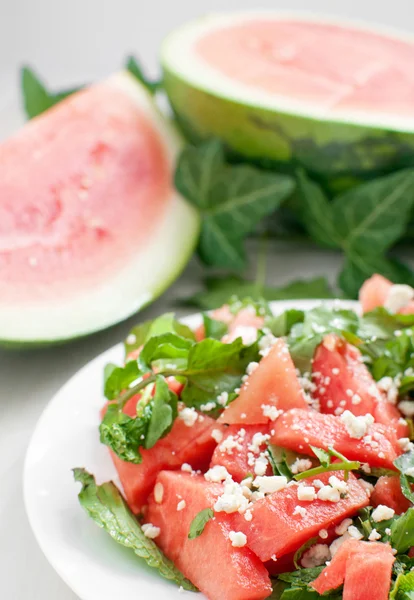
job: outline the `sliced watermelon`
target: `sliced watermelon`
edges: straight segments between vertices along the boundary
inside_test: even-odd
[[[123,320],[159,295],[180,272],[192,252],[198,233],[198,217],[195,210],[177,194],[173,186],[172,176],[175,160],[183,142],[172,127],[161,115],[148,91],[130,74],[124,72],[74,94],[27,124],[18,132],[0,145],[0,340],[10,343],[49,343],[85,335]]]
[[[381,505],[387,506],[393,509],[397,515],[406,512],[411,505],[410,501],[404,496],[401,490],[400,479],[398,476],[381,476],[377,481],[375,485],[374,490],[371,495],[371,505],[374,507]]]
[[[249,159],[300,164],[320,179],[324,179],[334,187],[352,185],[356,179],[405,166],[414,155],[414,122],[413,117],[414,83],[411,68],[414,58],[414,42],[407,36],[401,36],[340,21],[315,19],[295,14],[251,12],[216,14],[184,25],[169,35],[163,44],[161,57],[166,91],[176,114],[189,136],[194,139],[220,137],[232,151]]]
[[[367,432],[367,439],[356,439],[351,437],[340,417],[309,411],[294,409],[280,416],[273,426],[274,433],[271,437],[271,443],[301,453],[313,455],[310,445],[325,449],[333,447],[349,459],[367,463],[373,467],[380,467],[395,470],[393,462],[401,452],[395,433],[391,428],[378,424],[372,425]]]
[[[149,450],[141,449],[142,463],[136,464],[123,461],[111,451],[110,452],[124,490],[127,501],[133,513],[139,513],[147,501],[148,496],[152,490],[159,471],[167,469],[180,469],[183,463],[190,464],[193,469],[207,469],[217,442],[212,437],[213,429],[219,428],[214,420],[204,415],[202,421],[197,420],[193,426],[189,427],[180,419],[176,419],[172,429],[168,435],[161,439]],[[130,416],[135,416],[137,397],[132,397],[124,407],[124,412]]]
[[[230,322],[228,335],[223,338],[223,342],[230,343],[240,336],[245,344],[250,344],[256,340],[258,330],[263,327],[264,322],[264,318],[256,314],[256,311],[252,308],[246,307],[238,312],[234,319]]]
[[[243,385],[239,395],[225,410],[219,418],[220,422],[230,424],[267,424],[271,419],[268,409],[273,407],[277,410],[287,410],[293,408],[308,408],[304,395],[297,377],[295,367],[291,358],[285,341],[280,337],[266,356],[260,361],[259,365],[251,374]]]
[[[224,488],[219,484],[208,484],[203,477],[165,471],[160,473],[157,479],[157,486],[161,486],[162,492],[157,504],[153,495],[150,499],[146,520],[160,529],[160,535],[156,538],[156,542],[164,552],[187,577],[211,600],[263,600],[269,596],[272,590],[268,573],[257,557],[246,547],[233,547],[228,535],[232,530],[229,516],[222,514],[216,514],[215,518],[207,523],[202,534],[195,539],[187,539],[191,524],[195,516],[202,510],[212,506]],[[184,509],[177,512],[177,504],[184,501]]]
[[[377,402],[373,412],[373,415],[376,422],[392,427],[396,434],[398,439],[408,437],[410,433],[408,424],[405,419],[404,420],[398,408],[383,397],[382,396],[381,401]]]
[[[343,596],[348,600],[387,600],[391,581],[391,570],[394,559],[391,547],[387,544],[371,542],[364,542],[353,539],[349,539],[342,544],[326,568],[322,572],[310,585],[321,595],[338,588],[345,582]],[[359,566],[363,568],[362,572]]]
[[[256,502],[251,510],[253,516],[251,521],[247,521],[242,515],[234,515],[234,527],[245,533],[247,537],[248,545],[262,561],[268,561],[274,556],[278,558],[296,550],[312,537],[317,537],[320,529],[327,529],[333,525],[354,514],[360,509],[368,505],[369,500],[367,494],[355,477],[351,474],[347,483],[348,487],[347,496],[336,502],[332,502],[316,499],[312,501],[298,501],[298,484],[289,486]],[[325,473],[319,476],[303,480],[303,485],[311,485],[317,478],[326,485],[332,473]],[[344,475],[340,471],[334,474],[342,481]],[[297,509],[306,511],[302,515]]]
[[[222,441],[215,449],[210,466],[213,467],[217,465],[224,466],[231,475],[234,481],[240,482],[250,473],[254,473],[254,461],[262,451],[266,450],[267,447],[265,442],[252,445],[253,439],[256,434],[261,434],[268,435],[269,431],[267,426],[262,426],[248,425],[243,427],[236,425],[232,425],[227,428]],[[267,474],[271,475],[271,468],[269,464]],[[233,448],[233,443],[237,445]],[[253,459],[249,460],[249,455]]]
[[[369,312],[377,308],[385,305],[391,288],[393,283],[381,275],[376,274],[365,281],[360,290],[359,295],[359,299],[364,313]],[[414,313],[414,301],[411,301],[408,305],[399,311],[403,314],[409,314]]]

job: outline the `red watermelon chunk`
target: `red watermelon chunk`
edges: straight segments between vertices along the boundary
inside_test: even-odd
[[[213,454],[211,463],[211,467],[218,465],[224,466],[232,476],[233,480],[239,482],[243,480],[248,473],[253,473],[254,469],[254,460],[266,449],[266,445],[265,441],[259,444],[252,444],[253,440],[261,437],[261,434],[268,435],[268,427],[264,425],[260,426],[253,425],[249,425],[242,427],[238,425],[231,425],[226,430],[222,441],[216,448]],[[269,464],[267,474],[271,475],[271,468]],[[259,435],[254,438],[257,433]]]
[[[308,405],[305,400],[304,395],[297,377],[295,367],[291,358],[285,341],[280,337],[266,356],[260,361],[259,365],[250,375],[242,387],[239,396],[225,410],[219,419],[220,422],[230,424],[267,424],[271,419],[271,409],[282,410],[287,410],[294,407],[306,409]]]
[[[262,561],[267,561],[275,556],[279,558],[296,550],[312,537],[317,537],[320,529],[328,529],[333,525],[354,514],[360,509],[368,505],[369,501],[367,493],[351,473],[347,484],[348,488],[346,497],[334,502],[317,499],[310,501],[298,501],[298,484],[290,485],[282,490],[269,495],[255,503],[251,510],[253,516],[251,521],[246,521],[243,515],[234,515],[234,527],[246,534],[248,545]],[[327,485],[333,473],[325,473],[319,476],[305,479],[301,484],[309,486],[316,480],[320,480],[323,484]],[[344,474],[339,471],[334,474],[338,479],[343,480]]]
[[[141,449],[142,463],[136,464],[123,461],[111,451],[111,455],[123,487],[128,504],[134,513],[138,513],[146,503],[159,471],[167,469],[180,469],[183,463],[188,463],[195,469],[207,469],[216,444],[212,436],[213,429],[220,428],[213,419],[203,415],[203,421],[197,420],[193,426],[189,427],[180,419],[176,419],[172,429],[168,435],[161,439],[149,450]],[[130,416],[135,416],[137,397],[130,398],[123,411]]]
[[[329,334],[323,341],[316,350],[313,362],[313,379],[317,387],[313,395],[319,400],[321,413],[337,414],[347,410],[357,415],[373,414],[375,405],[381,397],[380,393],[371,374],[361,359],[361,354],[358,349],[334,334]]]
[[[351,437],[345,425],[339,417],[331,415],[297,409],[293,409],[280,416],[273,426],[274,434],[271,438],[271,443],[301,453],[313,455],[310,445],[325,449],[332,447],[351,460],[358,460],[373,467],[380,467],[395,470],[393,462],[401,452],[394,431],[384,425],[374,424],[370,426],[365,437],[359,440]]]
[[[398,439],[400,438],[409,437],[409,428],[407,423],[396,406],[385,399],[383,399],[377,403],[374,409],[373,415],[376,422],[389,426],[394,429],[395,432]]]
[[[364,313],[369,312],[378,307],[385,305],[391,288],[393,283],[381,275],[376,274],[365,281],[360,290],[359,295],[359,299]],[[399,311],[402,314],[410,314],[414,313],[414,301],[412,301]]]
[[[238,312],[231,323],[229,325],[229,331],[227,335],[223,337],[223,342],[230,343],[239,337],[241,337],[244,344],[251,344],[257,339],[257,331],[264,325],[264,317],[257,315],[255,309],[252,307],[246,307]]]
[[[154,495],[150,496],[147,521],[160,528],[160,534],[155,541],[165,553],[183,573],[190,580],[211,600],[263,600],[269,596],[272,590],[268,573],[258,558],[246,547],[233,547],[228,535],[232,530],[230,518],[223,514],[216,514],[215,518],[207,523],[202,534],[196,539],[188,539],[191,522],[200,511],[213,505],[216,499],[222,492],[223,488],[221,484],[209,484],[200,476],[195,476],[174,472],[162,471],[157,478],[157,486],[162,486],[161,500],[155,501]],[[182,501],[186,502],[184,508],[177,513],[177,504]]]
[[[396,514],[403,514],[411,505],[410,501],[404,496],[401,490],[400,479],[398,476],[383,476],[378,479],[371,497],[371,505],[375,507],[382,505],[388,506],[394,510]]]
[[[373,542],[369,543],[353,539],[348,539],[341,545],[330,563],[310,585],[321,595],[335,589],[344,584],[343,598],[349,600],[387,600],[391,581],[391,571],[394,558],[391,547],[387,544]]]

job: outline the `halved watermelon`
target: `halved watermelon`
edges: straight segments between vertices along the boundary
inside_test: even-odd
[[[353,539],[349,539],[342,544],[326,568],[322,572],[310,585],[321,595],[336,589],[345,583],[342,597],[347,600],[387,600],[391,582],[391,570],[395,558],[389,545],[381,543],[369,543]]]
[[[242,387],[239,396],[227,407],[219,418],[219,422],[230,424],[268,424],[272,419],[272,410],[287,410],[293,408],[308,408],[303,392],[297,377],[295,368],[285,341],[280,337],[266,356],[262,358],[258,366],[250,375]]]
[[[401,514],[407,511],[410,506],[412,506],[410,502],[403,494],[401,489],[400,478],[397,476],[381,476],[377,481],[371,496],[371,505],[375,507],[382,505],[388,506],[394,510],[396,514]]]
[[[213,505],[223,488],[221,484],[209,484],[200,476],[194,476],[172,472],[161,472],[157,479],[157,485],[162,491],[157,500],[151,495],[146,520],[160,529],[160,534],[155,541],[165,553],[183,573],[190,580],[211,600],[263,600],[269,596],[272,590],[268,573],[264,566],[248,547],[233,547],[229,535],[232,530],[229,516],[222,513],[218,514],[207,523],[202,534],[195,539],[188,539],[191,524],[194,518],[200,511]],[[177,507],[180,501],[183,508],[177,513]]]
[[[381,467],[396,470],[393,462],[401,452],[395,433],[391,428],[378,424],[371,425],[362,440],[351,437],[340,417],[316,412],[293,409],[281,415],[275,423],[273,428],[274,432],[270,441],[275,445],[313,456],[310,446],[326,449],[333,447],[349,459],[368,463],[371,467]]]
[[[251,510],[253,516],[251,521],[247,521],[242,515],[234,514],[234,527],[246,534],[248,545],[263,562],[269,560],[274,556],[278,558],[296,550],[312,537],[317,537],[320,529],[327,529],[333,525],[354,514],[360,509],[368,505],[369,499],[365,491],[351,473],[347,483],[348,488],[346,497],[334,502],[317,499],[310,501],[299,501],[298,496],[298,485],[291,485],[256,502]],[[326,485],[332,473],[325,473],[319,476],[305,479],[300,483],[309,487],[317,478]],[[343,472],[334,473],[341,481],[344,477]]]
[[[194,139],[218,136],[236,153],[250,159],[300,164],[315,175],[338,187],[354,183],[355,179],[404,166],[414,159],[414,78],[411,67],[414,57],[414,40],[406,36],[348,23],[285,13],[257,11],[226,14],[215,14],[184,25],[169,35],[161,48],[165,87],[176,115],[188,134]]]
[[[128,504],[134,513],[139,513],[143,506],[147,503],[147,499],[154,486],[157,475],[161,470],[172,469],[180,469],[183,463],[187,463],[194,469],[206,470],[210,462],[216,443],[212,436],[213,429],[219,428],[214,420],[204,415],[202,421],[198,420],[190,428],[180,419],[176,419],[170,433],[159,441],[149,450],[141,449],[142,463],[136,464],[123,461],[110,450],[111,456],[123,487]],[[132,397],[124,407],[124,412],[130,416],[135,416],[137,397]]]
[[[384,277],[378,274],[374,274],[372,277],[366,280],[360,289],[359,294],[359,299],[364,313],[371,311],[378,307],[383,306],[386,304],[389,293],[393,285],[393,283]],[[414,301],[410,301],[405,307],[398,311],[402,314],[414,314]]]
[[[74,94],[30,122],[0,146],[0,339],[10,344],[49,343],[85,335],[109,326],[128,317],[161,293],[183,268],[196,242],[199,226],[197,212],[176,193],[172,181],[173,164],[183,142],[174,129],[159,113],[150,94],[131,74],[121,72],[100,83]]]

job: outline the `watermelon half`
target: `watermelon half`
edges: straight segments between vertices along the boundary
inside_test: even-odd
[[[183,143],[174,129],[159,113],[150,94],[135,78],[126,72],[120,72],[106,80],[77,93],[31,121],[0,146],[0,340],[15,345],[59,342],[103,329],[130,316],[165,290],[183,268],[192,252],[198,236],[199,223],[197,213],[174,189],[172,176],[176,157]]]
[[[220,137],[234,153],[251,160],[302,165],[318,178],[337,188],[346,186],[378,173],[414,163],[414,74],[412,68],[414,57],[414,39],[400,34],[342,21],[327,20],[303,15],[261,11],[244,13],[216,14],[188,23],[170,34],[162,45],[162,59],[165,87],[174,110],[186,133],[194,140],[215,136]]]

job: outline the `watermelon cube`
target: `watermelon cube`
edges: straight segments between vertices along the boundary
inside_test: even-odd
[[[383,476],[378,479],[375,485],[374,490],[371,495],[371,505],[375,507],[382,505],[388,506],[394,510],[396,514],[401,514],[407,511],[411,504],[409,500],[402,493],[400,482],[400,478],[397,476]]]

